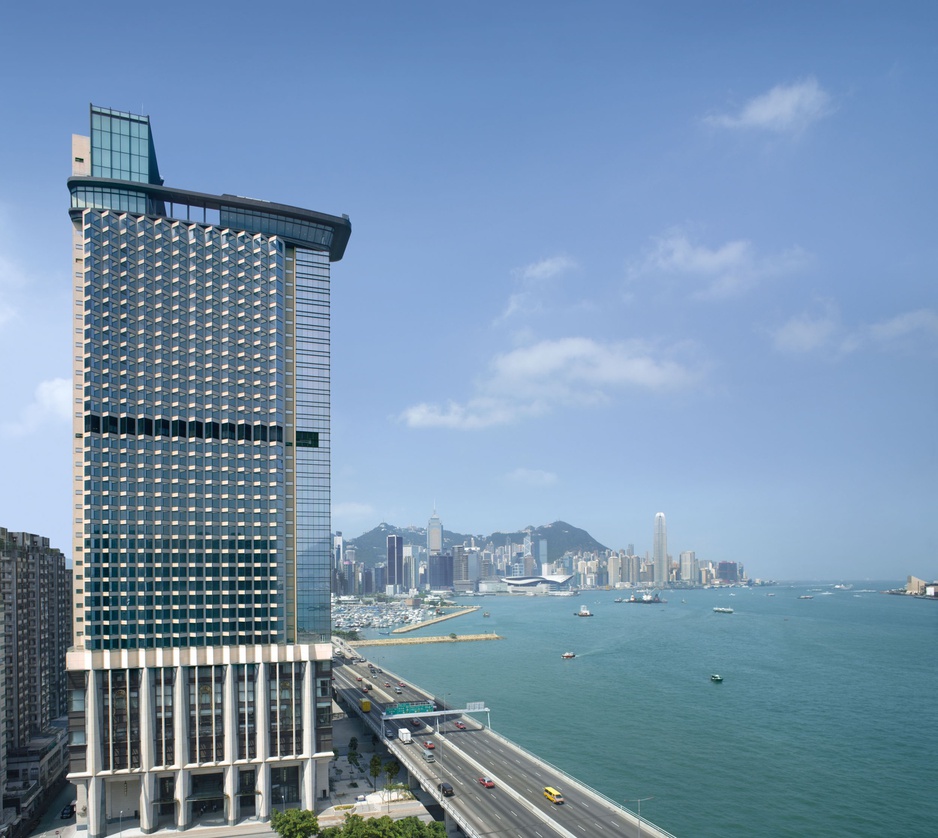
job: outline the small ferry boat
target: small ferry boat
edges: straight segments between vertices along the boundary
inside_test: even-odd
[[[799,599],[805,600],[809,600],[814,598],[813,595],[801,595],[800,594]]]
[[[562,654],[562,658],[565,659],[571,659],[576,657],[575,653],[570,652],[566,652]]]
[[[721,675],[717,674],[711,674],[710,678],[712,682],[719,683],[723,682],[723,678]]]
[[[725,613],[730,614],[734,613],[734,609],[730,607],[713,607],[713,611],[717,613]]]
[[[591,613],[586,605],[581,605],[579,612],[575,612],[575,616],[584,617],[589,617],[593,616],[592,611]]]

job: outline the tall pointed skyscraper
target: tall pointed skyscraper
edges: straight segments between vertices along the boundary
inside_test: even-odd
[[[658,512],[655,517],[654,528],[654,552],[653,556],[654,582],[655,586],[663,586],[668,584],[669,577],[668,568],[667,537],[666,520],[663,512]]]
[[[311,809],[329,790],[328,766],[332,756],[331,700],[330,339],[330,263],[342,258],[351,229],[348,218],[232,195],[214,195],[163,186],[148,118],[92,106],[90,136],[73,136],[70,216],[73,228],[74,370],[74,649],[69,652],[71,780],[77,787],[79,825],[92,838],[113,832],[117,817],[137,813],[143,833],[165,826],[185,830],[209,811],[230,825],[249,818],[268,819],[273,804]]]
[[[443,524],[435,509],[433,514],[429,520],[427,530],[427,548],[429,556],[437,556],[441,554],[443,549]]]

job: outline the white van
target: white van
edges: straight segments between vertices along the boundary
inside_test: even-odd
[[[426,750],[423,753],[423,758],[425,762],[430,763],[435,762],[435,757],[432,751]]]

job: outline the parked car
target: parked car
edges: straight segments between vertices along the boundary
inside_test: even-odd
[[[72,803],[65,806],[61,812],[60,819],[66,820],[71,818],[75,816],[75,805],[76,804]]]

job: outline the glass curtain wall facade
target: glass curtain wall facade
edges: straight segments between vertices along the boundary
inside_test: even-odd
[[[182,829],[200,821],[234,824],[246,816],[270,817],[272,775],[296,777],[296,797],[308,809],[327,793],[331,743],[330,638],[331,525],[330,516],[330,263],[341,258],[350,233],[349,219],[266,202],[166,188],[160,177],[148,118],[91,106],[91,137],[73,136],[73,175],[69,180],[74,248],[74,647],[69,653],[71,778],[78,788],[78,822],[97,838],[118,813],[136,812],[144,833],[164,825]]]

